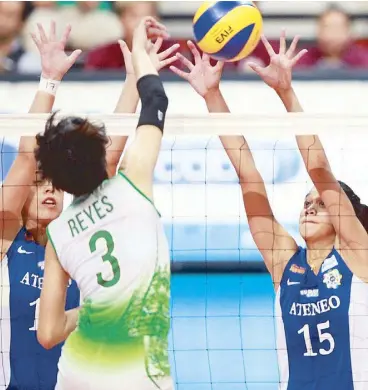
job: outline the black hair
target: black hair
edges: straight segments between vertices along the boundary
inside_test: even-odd
[[[359,220],[363,226],[366,230],[368,233],[368,206],[364,204],[362,204],[360,199],[350,187],[345,183],[341,181],[339,181],[339,183],[341,187],[342,188],[352,204],[353,207],[356,215]]]
[[[25,22],[33,11],[34,11],[34,7],[35,8],[31,1],[23,1],[22,21]]]
[[[56,124],[54,112],[47,121],[44,133],[36,136],[38,146],[35,151],[35,157],[43,180],[50,180],[53,186],[57,190],[62,190],[76,196],[86,195],[91,193],[108,177],[106,167],[106,146],[109,142],[104,125],[93,124],[86,119],[77,117],[67,117],[62,119]]]

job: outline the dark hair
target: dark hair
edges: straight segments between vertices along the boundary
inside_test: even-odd
[[[35,151],[35,157],[38,163],[38,167],[43,179],[50,180],[54,188],[58,190],[62,190],[76,196],[85,195],[91,193],[107,178],[106,163],[106,146],[109,142],[104,125],[98,125],[90,123],[87,119],[76,117],[67,117],[62,119],[56,124],[54,112],[47,121],[44,133],[36,136],[37,143],[38,147]]]
[[[364,204],[361,203],[360,199],[350,187],[345,183],[339,180],[339,184],[346,194],[351,202],[357,217],[363,226],[366,230],[368,233],[368,206]]]
[[[35,8],[31,1],[24,1],[22,2],[23,6],[22,17],[22,22],[25,22],[31,14]]]
[[[348,24],[351,24],[352,20],[351,15],[343,8],[338,4],[334,3],[330,3],[325,9],[318,17],[319,21],[321,21],[328,15],[332,13],[338,13],[342,15],[346,18]]]

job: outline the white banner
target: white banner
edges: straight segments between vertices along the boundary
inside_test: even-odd
[[[368,82],[356,81],[347,82],[335,81],[310,81],[306,82],[295,82],[294,87],[306,111],[313,113],[366,114],[366,103],[368,99]],[[118,81],[110,82],[65,82],[61,84],[54,108],[67,112],[104,113],[102,114],[112,113],[118,99],[123,83]],[[276,94],[268,87],[261,82],[247,81],[225,81],[221,83],[221,88],[230,108],[233,113],[269,114],[282,112],[283,108]],[[33,82],[25,83],[10,83],[0,82],[0,112],[7,113],[23,113],[27,112],[39,84]],[[173,114],[196,113],[205,113],[206,109],[203,99],[199,97],[187,83],[181,82],[166,82],[165,88],[170,100],[168,112]]]

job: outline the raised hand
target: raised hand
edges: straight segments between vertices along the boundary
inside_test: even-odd
[[[201,56],[194,43],[188,40],[187,44],[193,55],[194,59],[194,64],[178,52],[175,56],[189,69],[189,73],[181,70],[174,66],[170,66],[170,70],[171,70],[180,77],[188,81],[194,89],[200,96],[204,97],[213,90],[217,90],[219,88],[224,62],[218,62],[213,67],[210,63],[210,58],[206,53]]]
[[[152,62],[156,69],[158,71],[176,61],[177,59],[176,55],[171,56],[180,46],[179,44],[175,44],[170,47],[164,51],[158,53],[161,47],[163,42],[163,38],[159,37],[154,44],[148,46],[148,53]],[[123,40],[119,40],[120,47],[124,58],[125,68],[127,76],[130,75],[134,75],[134,70],[132,62],[132,56],[130,51],[127,45]]]
[[[54,21],[51,21],[50,30],[48,36],[41,24],[37,24],[38,30],[38,34],[31,33],[32,38],[36,45],[40,53],[42,69],[42,76],[48,79],[59,80],[59,82],[76,61],[82,50],[75,50],[68,56],[65,52],[65,47],[71,31],[71,25],[67,26],[61,39],[59,41],[56,37],[56,25]]]
[[[286,36],[285,31],[282,31],[280,38],[280,44],[279,53],[275,53],[272,47],[268,41],[263,35],[261,38],[263,43],[270,57],[270,63],[267,67],[263,67],[257,64],[250,62],[247,65],[257,73],[262,78],[265,83],[275,90],[279,92],[290,89],[292,80],[292,69],[297,63],[308,51],[305,49],[294,55],[299,39],[298,35],[294,38],[288,50],[286,47]]]
[[[160,37],[164,39],[169,37],[167,30],[165,26],[152,17],[144,17],[141,21],[136,28],[133,35],[132,51],[146,50],[148,51],[151,46],[151,39]]]

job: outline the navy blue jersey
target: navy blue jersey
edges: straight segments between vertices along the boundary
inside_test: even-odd
[[[0,362],[0,385],[5,385],[8,390],[54,390],[56,383],[58,362],[61,352],[61,344],[50,350],[46,350],[38,343],[36,332],[41,290],[43,281],[45,248],[31,240],[23,227],[17,235],[3,260],[2,266],[1,301],[2,305],[1,320],[2,326],[1,330],[2,342],[1,348],[2,352],[2,362]],[[68,287],[66,310],[74,308],[79,306],[79,292],[74,281]]]
[[[292,257],[285,269],[277,295],[276,303],[277,333],[277,338],[281,385],[282,390],[329,390],[335,389],[348,390],[368,388],[368,380],[367,359],[362,363],[362,358],[367,357],[368,346],[364,344],[362,338],[367,339],[367,321],[368,285],[354,276],[338,252],[334,249],[323,263],[317,275],[312,270],[307,261],[305,249],[299,248],[298,252]],[[360,387],[364,381],[366,387]]]

